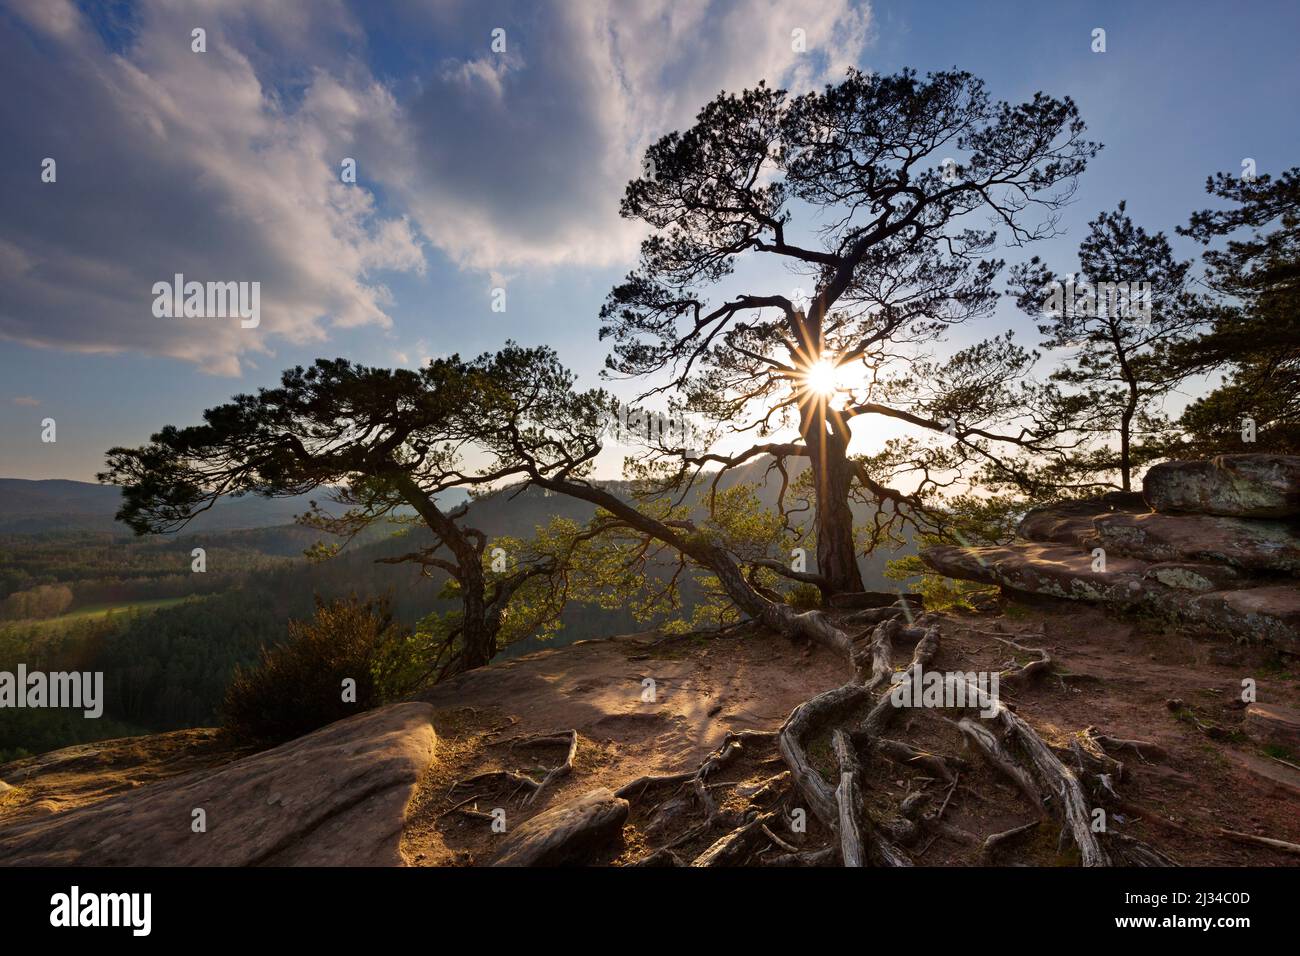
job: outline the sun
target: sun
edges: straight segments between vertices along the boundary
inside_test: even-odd
[[[804,383],[808,390],[823,397],[829,397],[839,390],[838,373],[834,363],[825,359],[820,359],[808,367],[804,374]]]

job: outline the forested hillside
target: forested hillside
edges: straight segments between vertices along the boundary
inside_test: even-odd
[[[58,711],[6,710],[0,713],[0,758],[124,734],[208,725],[218,720],[218,708],[235,665],[254,661],[261,647],[283,640],[289,620],[311,617],[316,598],[385,598],[399,622],[412,627],[431,612],[448,610],[454,603],[438,597],[447,576],[435,568],[423,577],[417,565],[380,563],[381,559],[426,546],[431,538],[424,527],[397,525],[369,530],[329,560],[311,561],[303,555],[323,534],[298,524],[230,530],[199,525],[177,535],[134,537],[124,530],[90,530],[116,507],[118,490],[73,482],[0,482],[7,486],[46,488],[45,532],[0,534],[0,669],[11,669],[19,662],[46,670],[91,670],[105,673],[106,716],[94,721],[72,719]],[[532,489],[519,494],[501,492],[471,504],[472,522],[490,538],[527,536],[556,517],[585,523],[595,510],[585,502]],[[560,632],[548,637],[524,639],[506,650],[507,655],[645,628],[629,611],[574,604],[564,610]],[[765,461],[728,475],[720,488],[753,483],[767,506],[775,504],[776,482],[767,483]],[[861,561],[868,587],[897,588],[882,575],[891,552],[877,551]],[[306,510],[306,499],[261,500],[272,515]],[[246,498],[232,504],[227,520],[256,521],[258,513]],[[206,571],[194,573],[192,550],[204,548]],[[688,581],[681,591],[688,610],[698,594]],[[48,603],[51,614],[28,614],[38,597]],[[19,506],[11,499],[0,513],[0,527]]]

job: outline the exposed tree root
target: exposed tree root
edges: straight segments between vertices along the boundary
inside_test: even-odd
[[[768,858],[764,861],[766,865],[778,867],[817,867],[833,865],[838,859],[838,849],[834,847],[824,847],[819,849],[780,854]]]
[[[692,867],[707,867],[742,864],[752,855],[767,838],[765,831],[767,824],[776,820],[780,814],[774,811],[767,814],[760,815],[730,832],[718,840],[691,862]]]
[[[1046,649],[1027,647],[1009,639],[995,636],[995,640],[1023,653],[1038,655],[1038,659],[1029,662],[1017,669],[1010,672],[1004,672],[999,679],[1004,683],[1015,683],[1026,684],[1032,681],[1035,677],[1050,671],[1053,665],[1053,660]]]
[[[981,724],[968,718],[963,718],[955,723],[970,746],[982,755],[988,763],[1014,783],[1029,800],[1031,805],[1044,817],[1048,815],[1037,786],[1032,778],[1006,750],[994,733]]]
[[[459,780],[450,787],[448,795],[459,789],[487,785],[505,785],[513,789],[506,799],[511,799],[522,790],[529,791],[522,802],[525,806],[535,803],[544,790],[557,780],[571,773],[578,748],[578,735],[576,729],[557,734],[547,734],[496,742],[490,745],[531,746],[564,745],[568,748],[562,763],[546,772],[545,776],[539,781],[524,773],[499,769],[484,772]],[[466,812],[460,808],[473,800],[463,802],[447,812]]]
[[[1085,729],[1085,734],[1107,752],[1121,752],[1130,750],[1146,761],[1167,759],[1167,753],[1162,747],[1149,741],[1124,739],[1112,737],[1098,733],[1094,728],[1090,727]]]
[[[832,745],[840,768],[840,783],[835,793],[838,810],[838,827],[840,836],[842,861],[845,867],[864,867],[867,863],[866,836],[867,826],[864,821],[863,800],[860,780],[861,766],[850,739],[843,729],[838,728],[833,732]]]
[[[905,692],[919,700],[920,688],[908,687],[927,671],[940,651],[939,625],[904,627],[898,608],[854,636],[833,626],[826,614],[814,618],[821,642],[847,653],[855,678],[796,706],[776,733],[732,733],[693,771],[637,778],[617,792],[632,801],[661,786],[690,787],[704,817],[637,865],[680,865],[679,849],[695,845],[691,867],[758,864],[773,866],[910,866],[940,840],[970,850],[973,862],[985,862],[1050,819],[1060,826],[1062,838],[1076,845],[1083,866],[1121,864],[1145,866],[1177,865],[1168,856],[1134,839],[1093,824],[1096,807],[1123,805],[1114,787],[1125,778],[1124,764],[1107,751],[1131,751],[1143,759],[1163,753],[1155,744],[1107,737],[1088,727],[1055,750],[1014,711],[988,695],[964,673],[947,674],[948,689],[959,691],[944,698],[960,711],[948,722],[981,757],[1016,786],[1040,819],[999,833],[978,835],[943,819],[959,790],[998,804],[960,784],[971,764],[959,757],[939,754],[904,740],[917,720],[912,717],[899,735],[884,735],[906,709],[898,704]],[[914,771],[896,816],[868,804],[872,768],[880,758]],[[785,771],[748,784],[710,781],[710,776],[746,751],[748,768],[771,763],[760,755],[773,738]],[[1054,667],[1050,653],[990,634],[1005,645],[1036,657],[1007,677],[1026,683]],[[823,828],[815,839],[782,824],[802,808]],[[895,672],[894,645],[904,640],[916,640],[906,669]],[[723,811],[716,793],[732,787]],[[752,753],[742,745],[750,740],[758,746]]]
[[[901,765],[924,770],[945,783],[952,783],[960,770],[965,768],[967,762],[958,757],[941,755],[924,751],[904,742],[885,738],[876,738],[873,743],[875,752]],[[854,734],[855,742],[863,742],[863,734]]]
[[[525,805],[535,802],[543,791],[556,780],[571,773],[578,748],[578,732],[574,729],[567,732],[568,746],[564,762],[549,771],[530,796],[524,800]],[[563,742],[566,735],[556,735],[552,737],[537,738],[529,742],[534,745]]]
[[[1007,843],[1024,834],[1036,829],[1042,821],[1036,820],[1003,832],[992,834],[983,841],[980,851],[980,860],[987,860],[991,858],[998,847]]]
[[[1218,828],[1218,833],[1235,841],[1269,848],[1293,855],[1300,855],[1300,844],[1254,835],[1222,828]]]

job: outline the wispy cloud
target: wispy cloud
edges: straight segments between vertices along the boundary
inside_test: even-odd
[[[132,350],[189,359],[214,372],[236,373],[243,354],[269,351],[276,337],[298,342],[324,338],[330,325],[388,324],[385,288],[372,277],[382,269],[419,269],[424,262],[414,231],[405,218],[380,216],[371,191],[340,182],[340,165],[369,127],[392,120],[397,106],[384,88],[366,78],[346,78],[313,68],[293,105],[259,79],[253,44],[236,42],[260,9],[277,12],[279,5],[219,3],[199,16],[152,2],[141,7],[139,29],[128,52],[114,53],[69,5],[24,4],[13,11],[27,29],[6,22],[1,74],[10,93],[0,103],[0,125],[7,131],[0,199],[7,211],[0,229],[0,334],[25,343],[92,352]],[[264,320],[257,330],[241,329],[237,321],[158,319],[151,314],[151,286],[178,273],[197,281],[260,281]],[[198,18],[206,25],[207,53],[192,52],[189,37]],[[56,160],[56,182],[40,181],[42,157]],[[283,24],[257,24],[270,43]]]
[[[522,23],[518,4],[470,2],[439,6],[433,15],[438,29],[481,38],[481,50],[443,65],[403,109],[402,142],[387,152],[400,159],[388,171],[426,235],[457,262],[482,268],[563,264],[610,264],[628,258],[638,237],[634,227],[619,220],[616,210],[626,181],[637,174],[643,148],[664,132],[687,125],[699,109],[722,89],[736,91],[761,80],[803,89],[840,74],[860,58],[869,36],[870,7],[841,0],[741,0],[735,2],[545,2]],[[493,24],[505,30],[506,50],[494,53],[489,46]]]
[[[414,37],[441,45],[435,58],[403,64],[401,76],[374,59],[363,24],[366,8],[330,3],[213,0],[198,7],[142,0],[118,36],[65,0],[10,0],[0,19],[0,77],[9,93],[0,100],[0,157],[8,174],[0,182],[0,338],[83,352],[139,352],[189,360],[214,373],[233,374],[280,342],[324,342],[334,327],[391,326],[393,301],[386,274],[424,271],[433,248],[461,267],[503,275],[560,265],[605,266],[629,259],[639,235],[617,216],[617,203],[646,143],[689,120],[719,89],[737,90],[763,79],[801,89],[831,77],[860,60],[870,29],[869,7],[846,0],[735,0],[731,2],[452,2],[399,9]],[[256,330],[215,319],[158,319],[151,314],[152,286],[179,273],[189,281],[260,281],[262,322]],[[57,181],[40,181],[43,157],[57,161]],[[191,30],[206,29],[206,53],[191,50]],[[357,183],[340,181],[345,158],[357,162]],[[505,29],[505,50],[490,48],[495,28]]]

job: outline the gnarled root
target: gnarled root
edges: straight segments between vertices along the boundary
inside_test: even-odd
[[[1161,852],[1121,833],[1094,832],[1094,805],[1123,805],[1114,788],[1124,777],[1124,764],[1110,753],[1129,750],[1143,760],[1160,752],[1155,745],[1106,737],[1089,728],[1055,749],[1015,712],[961,674],[948,675],[947,706],[980,711],[983,720],[968,714],[951,722],[971,748],[1019,789],[1039,819],[1003,832],[978,836],[943,819],[971,764],[961,758],[935,753],[904,740],[915,720],[890,737],[884,735],[900,717],[897,693],[920,699],[920,688],[912,686],[928,669],[940,650],[940,629],[933,618],[919,618],[924,627],[906,627],[896,614],[885,615],[855,636],[836,630],[825,615],[798,615],[800,624],[815,624],[820,642],[847,652],[855,678],[797,705],[774,736],[777,750],[787,770],[735,792],[750,797],[742,810],[729,800],[721,813],[711,791],[707,776],[736,757],[743,735],[733,734],[694,771],[638,779],[617,791],[631,800],[653,787],[668,783],[692,786],[706,819],[641,862],[669,866],[679,858],[671,851],[704,837],[720,823],[729,829],[695,856],[691,866],[742,865],[755,862],[774,866],[867,865],[910,866],[939,839],[968,848],[980,863],[1052,819],[1078,848],[1083,866],[1127,865],[1158,866],[1177,865]],[[868,809],[868,762],[878,756],[914,771],[896,817]],[[797,800],[831,837],[818,847],[797,834],[787,838],[776,822],[786,818]],[[1002,643],[1036,657],[1005,678],[1026,682],[1050,670],[1054,662],[1046,650],[1024,646],[993,634]],[[908,668],[896,674],[893,661],[895,645],[905,640],[916,641]],[[948,788],[937,811],[932,808],[938,801],[935,783]],[[765,743],[774,735],[754,734]]]
[[[526,806],[536,802],[542,793],[557,780],[572,772],[578,748],[578,734],[576,729],[557,734],[547,734],[496,742],[498,744],[509,744],[512,750],[515,746],[542,746],[563,745],[567,747],[565,758],[561,764],[549,770],[540,781],[523,773],[500,769],[483,772],[458,781],[451,786],[448,794],[460,789],[478,786],[505,785],[512,788],[510,798],[522,791],[528,792],[522,802]],[[452,809],[466,815],[472,815],[475,811],[462,809],[463,804]]]

